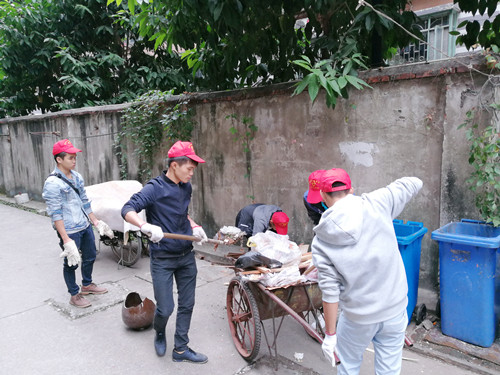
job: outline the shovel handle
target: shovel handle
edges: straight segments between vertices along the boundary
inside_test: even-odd
[[[170,233],[163,233],[165,239],[166,238],[175,239],[186,240],[196,242],[202,241],[200,240],[202,239],[196,236],[180,234]],[[225,242],[220,240],[209,239],[206,241],[210,243],[221,244],[225,244]]]

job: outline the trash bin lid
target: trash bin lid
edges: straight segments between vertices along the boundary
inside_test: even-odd
[[[491,225],[467,222],[451,222],[431,233],[431,238],[437,241],[448,242],[494,249],[500,247],[500,227],[495,227]]]
[[[424,227],[422,222],[418,222],[408,221],[405,225],[402,220],[395,219],[393,222],[394,227],[397,240],[399,245],[408,245],[412,243],[417,239],[424,236],[428,229]]]

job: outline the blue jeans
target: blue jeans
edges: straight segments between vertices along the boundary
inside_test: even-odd
[[[176,257],[165,257],[163,251],[152,251],[150,257],[151,272],[156,306],[154,321],[154,329],[158,332],[165,332],[167,322],[174,309],[175,305],[173,297],[173,281],[174,277],[177,286],[178,298],[178,303],[174,341],[174,349],[178,351],[186,350],[189,341],[188,334],[190,326],[192,314],[195,302],[195,296],[197,269],[194,251],[190,251],[186,254]]]
[[[360,368],[365,350],[372,341],[375,355],[375,374],[380,375],[390,375],[400,374],[401,370],[402,354],[406,329],[408,322],[406,309],[395,318],[382,322],[371,324],[358,324],[347,319],[341,312],[337,327],[337,345],[336,350],[341,363],[338,367],[337,375],[355,374],[359,374]]]
[[[96,256],[95,236],[91,224],[87,228],[79,232],[68,234],[71,239],[75,241],[76,246],[80,250],[82,259],[81,267],[82,281],[82,285],[87,286],[92,282],[92,277],[93,267]],[[68,289],[68,291],[72,296],[79,293],[80,289],[76,282],[75,272],[79,265],[69,266],[66,258],[64,258],[63,273],[64,279]],[[59,235],[60,241],[59,246],[64,250],[62,240]]]

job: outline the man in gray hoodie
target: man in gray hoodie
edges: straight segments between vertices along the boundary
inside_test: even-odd
[[[375,374],[399,374],[401,370],[402,351],[408,319],[406,311],[408,289],[404,266],[399,250],[392,220],[400,214],[409,200],[422,188],[422,181],[415,177],[405,177],[397,180],[385,187],[360,196],[354,196],[349,175],[342,169],[335,168],[324,172],[321,181],[321,194],[328,209],[324,212],[318,225],[314,228],[315,236],[312,243],[313,264],[317,266],[327,332],[321,349],[335,367],[335,352],[340,360],[337,374],[358,374],[365,349],[373,342],[375,354]],[[341,311],[337,325],[337,314],[339,306]]]

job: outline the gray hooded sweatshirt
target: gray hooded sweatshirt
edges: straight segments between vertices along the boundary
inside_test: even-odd
[[[339,307],[349,320],[362,324],[372,324],[394,318],[406,309],[408,288],[404,266],[399,250],[392,220],[400,214],[407,203],[422,188],[422,181],[415,177],[405,177],[395,181],[388,186],[360,196],[350,194],[336,202],[333,206],[323,213],[319,224],[314,228],[315,236],[312,242],[313,263],[318,268],[319,284],[324,302],[331,303],[339,302]]]

